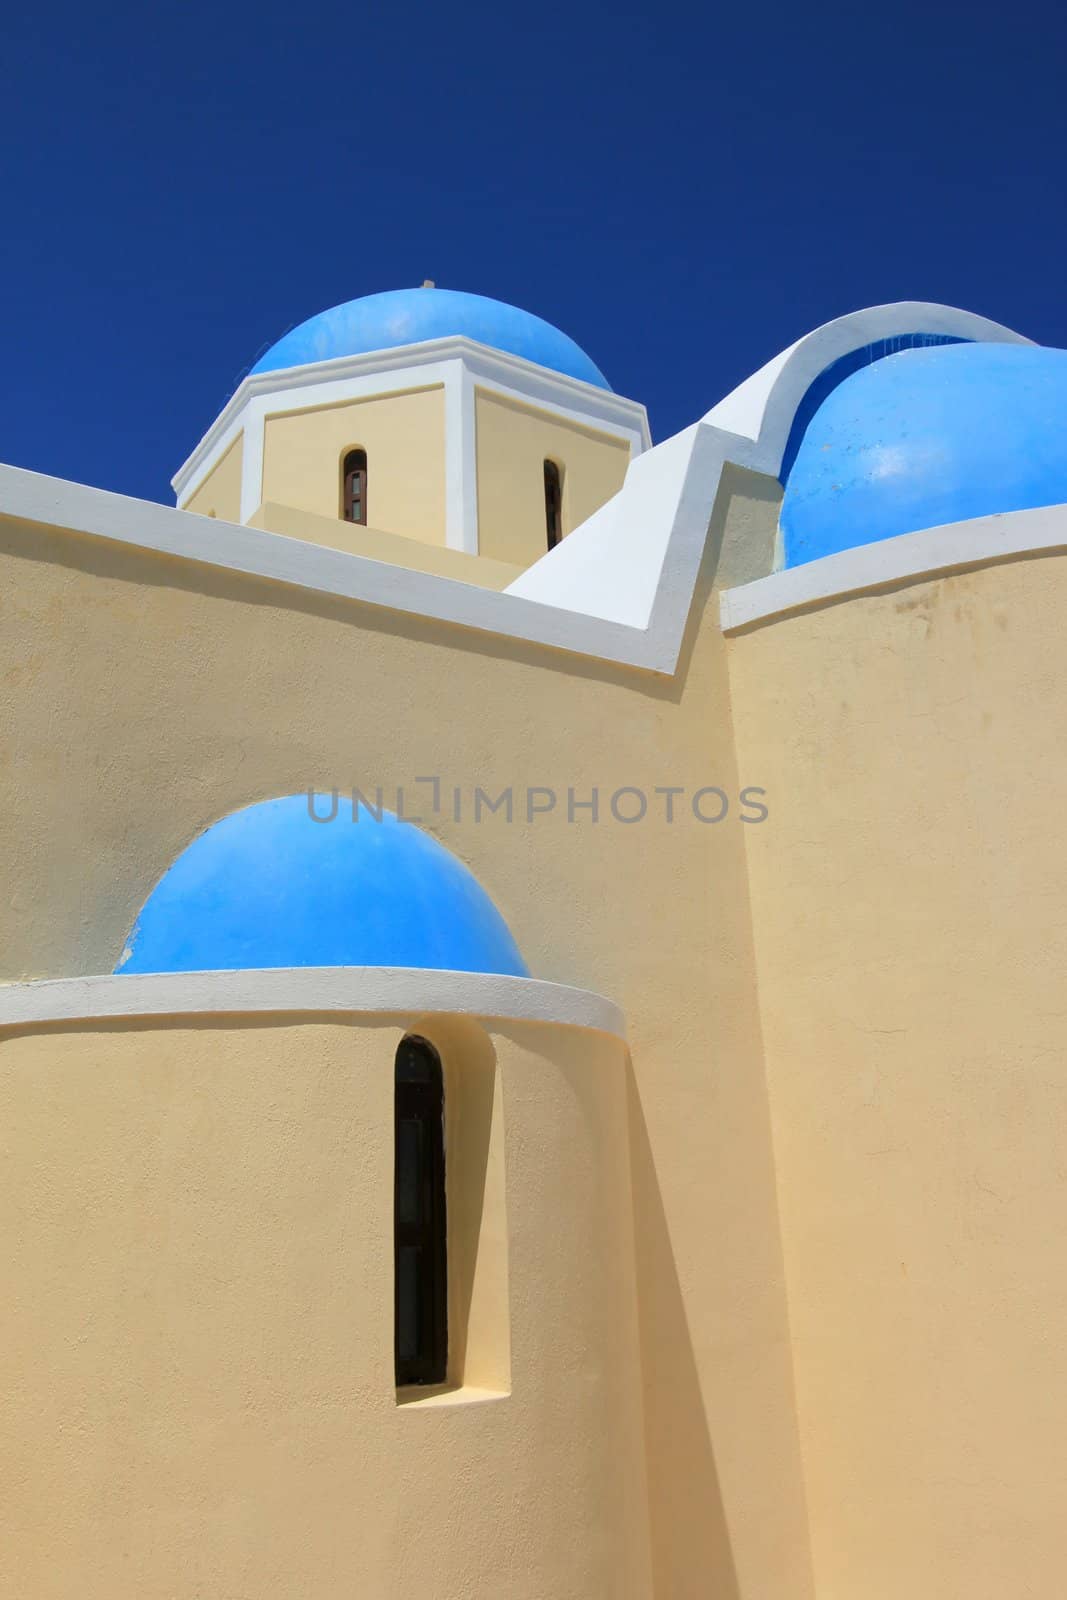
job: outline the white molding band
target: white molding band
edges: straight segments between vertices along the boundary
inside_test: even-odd
[[[720,593],[720,616],[723,633],[734,633],[772,619],[856,595],[1032,555],[1053,554],[1067,550],[1067,506],[1061,505],[1003,513],[908,533],[829,555]]]
[[[592,384],[557,373],[458,335],[360,356],[340,358],[246,377],[171,481],[180,507],[186,504],[241,430],[252,434],[268,415],[335,404],[447,383],[449,371],[459,362],[473,381],[528,407],[627,440],[633,454],[651,445],[645,406]],[[242,522],[254,513],[262,497],[257,483],[257,498],[246,513],[244,485],[242,496]]]
[[[613,1002],[589,991],[529,978],[427,969],[330,967],[79,977],[0,985],[0,1028],[54,1023],[158,1016],[314,1013],[424,1015],[434,1013],[461,1014],[483,1019],[557,1024],[626,1037],[623,1014]]]

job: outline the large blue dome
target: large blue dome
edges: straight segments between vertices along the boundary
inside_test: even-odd
[[[393,348],[451,336],[463,336],[604,389],[611,389],[605,377],[579,346],[553,325],[514,306],[478,295],[446,289],[420,288],[382,292],[345,303],[314,315],[278,340],[252,368],[253,374]]]
[[[116,970],[123,974],[316,966],[391,966],[527,975],[526,966],[502,916],[467,867],[424,831],[384,810],[380,815],[341,799],[334,821],[313,821],[306,794],[260,802],[223,818],[190,844],[157,883],[141,911]],[[329,816],[331,803],[323,796],[316,804],[317,815]]]
[[[1012,344],[954,343],[890,354],[845,378],[820,404],[807,426],[786,479],[780,519],[786,566],[795,566],[835,552],[933,526],[1067,501],[1067,350]]]

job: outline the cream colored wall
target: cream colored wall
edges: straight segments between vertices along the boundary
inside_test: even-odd
[[[281,412],[266,417],[264,440],[262,499],[340,521],[342,460],[349,449],[364,448],[368,455],[368,517],[371,528],[440,546],[445,541],[445,483],[444,390],[439,386],[400,393],[377,396],[332,407]]]
[[[241,489],[243,458],[243,433],[239,433],[184,506],[185,510],[204,515],[215,516],[223,520],[238,523],[241,519]]]
[[[286,506],[267,503],[261,505],[249,520],[249,525],[318,545],[342,550],[393,565],[430,573],[501,592],[520,575],[522,568],[439,545],[431,545],[337,519],[318,516]]]
[[[435,1037],[439,1019],[378,1017],[345,1022],[288,1017],[29,1029],[0,1039],[5,1330],[1,1345],[6,1593],[46,1600],[163,1600],[200,1593],[282,1600],[360,1596],[522,1597],[647,1596],[649,1583],[627,1155],[625,1050],[616,1040],[567,1028],[514,1024],[474,1042],[498,1073],[504,1108],[511,1295],[512,1392],[397,1405],[393,1379],[393,1056],[406,1026]],[[446,1070],[462,1078],[469,1037],[461,1037]]]
[[[819,1595],[984,1600],[1062,1592],[1067,1471],[1067,1355],[1064,1348],[1064,1152],[1067,1142],[1063,976],[1067,966],[1067,863],[1062,846],[1067,761],[1062,734],[1063,631],[1067,562],[1054,555],[944,577],[770,623],[729,642],[731,699],[742,767],[771,791],[774,825],[746,832],[804,1453]]]
[[[546,552],[546,534],[543,467],[545,459],[555,460],[563,469],[562,521],[565,535],[620,490],[629,461],[629,444],[614,437],[575,425],[489,392],[475,390],[479,546],[480,554],[526,568]]]
[[[613,821],[607,799],[621,785],[739,786],[762,776],[735,763],[723,642],[704,575],[678,681],[580,661],[569,656],[93,540],[0,521],[0,724],[8,731],[1,840],[0,969],[6,978],[109,971],[145,893],[191,837],[220,815],[254,800],[307,787],[408,785],[429,773],[441,776],[446,805],[427,825],[468,863],[498,901],[536,975],[593,988],[618,1000],[627,1013],[633,1056],[633,1170],[654,1562],[658,1599],[808,1600],[807,1540],[741,824],[666,823],[661,799],[637,827]],[[520,798],[516,819],[452,814],[451,787],[512,788]],[[547,784],[561,792],[556,811],[527,823],[520,802],[526,787]],[[602,820],[567,819],[566,788],[586,799],[595,784],[602,794]],[[723,534],[725,500],[716,512],[714,547]]]

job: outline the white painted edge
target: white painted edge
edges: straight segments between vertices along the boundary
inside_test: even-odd
[[[462,1014],[482,1019],[557,1024],[626,1037],[624,1017],[615,1003],[589,991],[535,979],[429,969],[326,967],[78,977],[0,985],[0,1028],[70,1021],[85,1021],[154,1016],[321,1013],[423,1015],[435,1013]]]
[[[979,567],[1029,555],[1067,550],[1067,503],[1043,508],[996,514],[901,535],[829,555],[722,592],[719,598],[722,632],[730,634],[773,618],[855,595],[960,570]]]
[[[443,380],[426,377],[426,370],[461,359],[474,380],[498,386],[500,391],[519,402],[572,421],[638,442],[641,449],[651,445],[646,408],[636,401],[457,335],[355,357],[344,357],[246,377],[171,480],[179,506],[185,504],[243,427],[252,404],[261,415],[358,399],[374,394],[391,394]]]
[[[473,383],[464,363],[458,359],[447,364],[447,374],[444,388],[445,400],[445,542],[447,547],[474,555],[478,555],[477,484],[474,430]]]
[[[761,368],[705,414],[704,421],[758,442],[777,475],[797,408],[814,379],[837,360],[869,344],[911,333],[935,333],[981,342],[1032,344],[1030,339],[1001,324],[957,308],[926,302],[903,302],[868,308],[836,319],[813,330]]]

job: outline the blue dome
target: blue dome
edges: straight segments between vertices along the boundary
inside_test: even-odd
[[[604,389],[611,389],[605,377],[576,343],[548,322],[513,306],[482,296],[448,289],[422,288],[382,292],[342,304],[310,318],[279,339],[251,369],[254,374],[347,356],[364,354],[450,336],[463,336]]]
[[[306,794],[260,802],[223,818],[190,844],[157,883],[141,911],[116,971],[137,973],[315,966],[392,966],[528,975],[525,964],[502,916],[468,869],[450,852],[415,825],[359,807],[354,818],[351,802],[340,800],[332,822],[312,821]],[[316,815],[329,816],[330,803],[324,796],[316,802]]]
[[[1067,501],[1067,351],[1026,345],[955,343],[937,347],[908,349],[878,360],[845,378],[818,406],[804,433],[787,477],[780,517],[786,566],[795,566],[835,552],[933,526]]]

